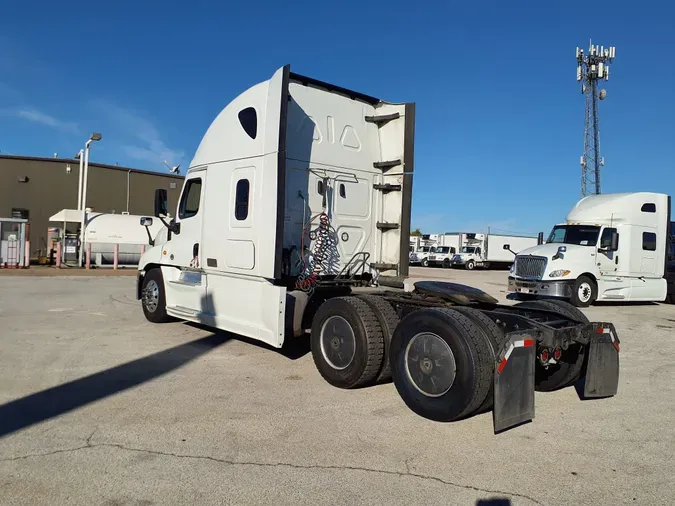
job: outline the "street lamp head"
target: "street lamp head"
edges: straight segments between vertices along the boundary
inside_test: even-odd
[[[77,160],[79,160],[81,156],[81,151],[77,153],[76,153],[73,158]]]
[[[102,137],[101,133],[98,133],[96,132],[91,134],[90,140],[94,141],[98,141],[102,139]]]

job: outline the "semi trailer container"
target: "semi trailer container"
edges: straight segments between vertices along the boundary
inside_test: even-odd
[[[619,339],[611,322],[589,322],[582,312],[563,302],[534,301],[507,307],[478,289],[450,283],[418,282],[412,291],[400,290],[408,273],[409,228],[414,164],[415,104],[396,104],[294,73],[285,65],[268,80],[254,86],[230,102],[209,127],[188,170],[175,218],[167,222],[166,190],[156,191],[155,216],[140,219],[148,227],[157,219],[167,224],[167,241],[157,241],[140,259],[137,293],[148,321],[161,323],[177,317],[254,338],[277,348],[309,332],[313,360],[323,379],[338,388],[356,388],[391,379],[404,402],[417,414],[439,422],[456,420],[492,409],[496,432],[534,418],[534,391],[562,388],[585,376],[584,394],[590,398],[615,395],[619,376]]]

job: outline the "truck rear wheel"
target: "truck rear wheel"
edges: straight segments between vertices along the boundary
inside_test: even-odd
[[[376,379],[377,382],[387,381],[391,379],[391,370],[389,357],[391,345],[391,339],[397,326],[400,322],[398,315],[391,304],[382,298],[374,295],[360,295],[358,297],[366,302],[374,313],[380,324],[383,336],[383,356],[382,365]]]
[[[160,269],[154,268],[145,273],[142,283],[141,290],[141,301],[144,314],[147,320],[153,323],[163,323],[168,322],[172,319],[167,315],[166,308],[166,301],[163,277]]]
[[[537,359],[535,366],[535,388],[539,391],[551,391],[566,387],[576,382],[580,378],[586,351],[586,346],[576,344],[563,351],[560,362],[545,369]],[[584,323],[589,323],[588,318],[578,309],[565,301],[557,300],[539,300],[520,303],[515,306],[525,309],[540,309],[553,311],[565,317]]]
[[[480,311],[476,309],[463,306],[457,306],[452,309],[459,312],[473,321],[483,332],[490,345],[490,349],[492,353],[491,373],[494,377],[494,365],[496,362],[497,356],[504,347],[507,341],[505,333],[502,330],[493,320]],[[494,383],[491,380],[488,392],[485,399],[475,413],[482,413],[489,410],[493,405],[494,395],[493,397]]]
[[[482,404],[487,396],[492,379],[491,372],[494,366],[489,343],[481,329],[470,319],[458,311],[444,308],[430,308],[415,311],[403,318],[396,329],[391,345],[392,376],[398,392],[408,407],[420,416],[437,421],[453,421],[473,414]]]
[[[384,341],[382,329],[374,311],[366,302],[356,297],[349,296],[330,299],[321,305],[314,316],[311,331],[311,350],[316,367],[324,379],[332,385],[341,388],[354,388],[369,384],[376,378],[383,362]]]

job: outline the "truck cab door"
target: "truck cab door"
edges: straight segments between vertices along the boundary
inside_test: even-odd
[[[171,240],[166,243],[162,252],[162,264],[175,267],[175,269],[163,269],[165,283],[168,312],[182,318],[197,320],[200,313],[208,312],[205,296],[206,292],[206,278],[201,268],[202,247],[202,224],[204,212],[204,199],[206,184],[206,167],[188,172],[179,202],[176,223],[180,226],[179,233],[173,234]]]
[[[596,257],[596,262],[599,270],[600,276],[616,276],[617,269],[619,271],[619,250],[612,251],[611,246],[612,233],[618,232],[616,228],[607,227],[603,229],[601,234]]]

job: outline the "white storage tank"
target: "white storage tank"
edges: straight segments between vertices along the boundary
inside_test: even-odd
[[[141,215],[109,214],[90,212],[87,216],[85,235],[85,242],[91,244],[92,259],[97,265],[113,263],[114,244],[119,244],[118,264],[137,265],[140,259],[142,246],[148,247],[150,241],[145,227],[140,225]],[[147,228],[154,239],[160,230],[165,228],[159,219],[153,218],[153,225]]]

